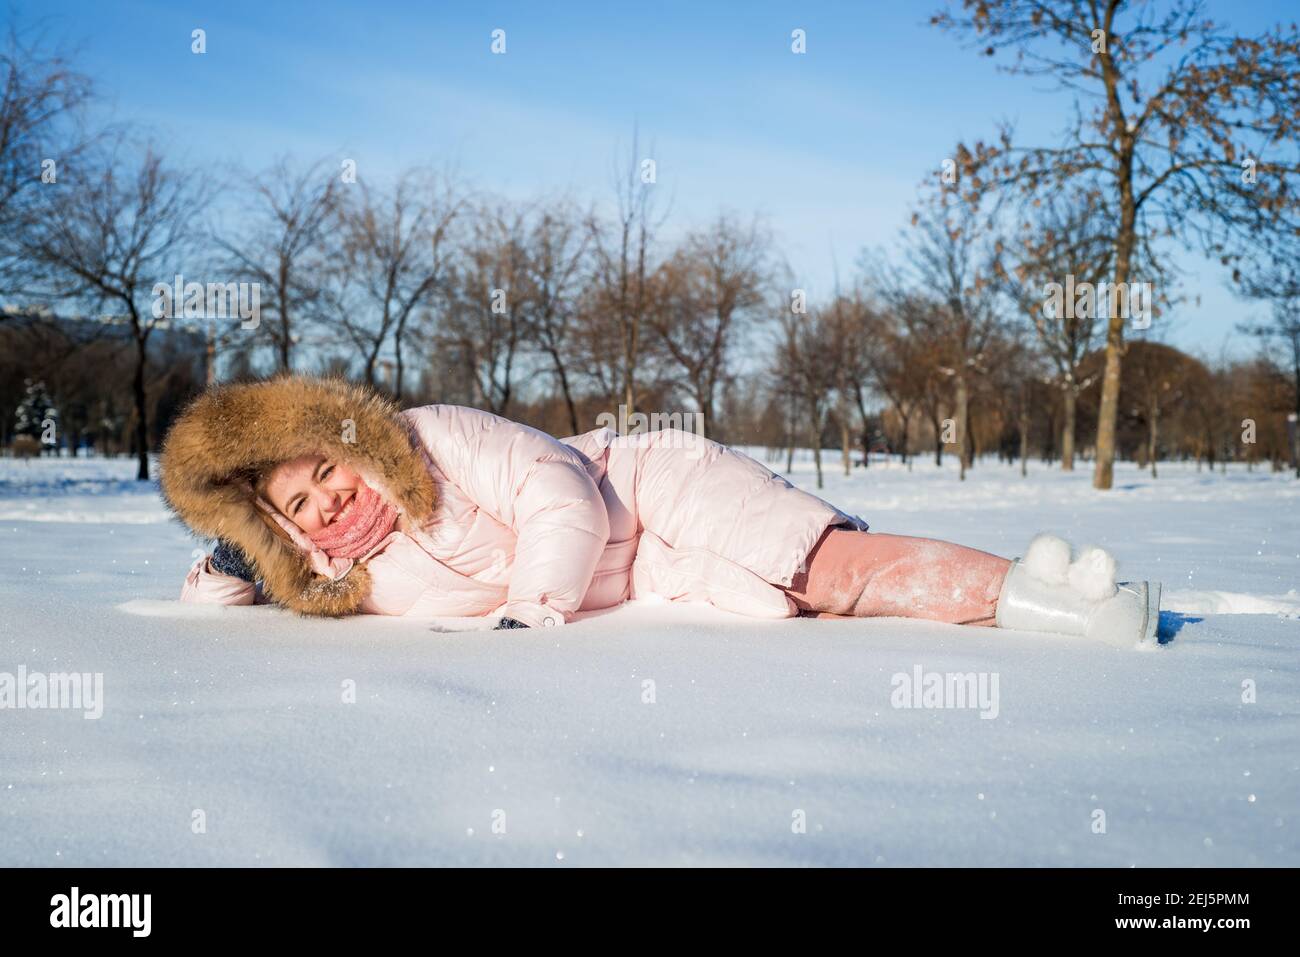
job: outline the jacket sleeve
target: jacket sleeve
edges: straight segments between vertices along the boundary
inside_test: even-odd
[[[531,627],[564,624],[580,606],[611,531],[604,501],[580,454],[543,432],[490,413],[458,406],[432,405],[403,412],[441,473],[488,514],[514,531],[517,538],[506,603],[501,614]]]
[[[255,605],[256,587],[254,583],[235,576],[221,573],[211,567],[209,555],[203,555],[196,560],[190,568],[183,585],[180,598],[181,602],[233,605]]]

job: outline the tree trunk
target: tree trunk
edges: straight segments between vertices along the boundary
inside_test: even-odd
[[[957,442],[959,459],[959,479],[964,481],[969,464],[968,433],[969,399],[967,385],[964,375],[959,375],[956,380],[955,389]]]
[[[576,407],[566,373],[562,363],[556,358],[556,368],[563,396],[569,416],[571,428],[571,435],[579,434],[579,428]]]
[[[291,360],[291,320],[288,302],[289,296],[289,266],[282,258],[278,268],[279,287],[278,291],[279,295],[281,334],[279,344],[279,359],[281,371],[290,372]]]
[[[1098,489],[1107,490],[1113,487],[1115,450],[1122,361],[1124,350],[1123,319],[1120,308],[1109,309],[1105,366],[1103,376],[1099,413],[1093,486]],[[1116,240],[1115,289],[1127,288],[1136,228],[1136,207],[1132,181],[1133,145],[1127,142],[1123,146],[1119,163],[1120,221]],[[1114,302],[1115,294],[1113,289],[1107,297],[1108,305]]]
[[[846,477],[851,476],[851,450],[852,446],[851,439],[851,432],[846,417],[842,415],[840,423],[842,454],[844,473]]]
[[[149,480],[147,410],[147,400],[145,387],[146,349],[146,338],[141,334],[137,321],[133,323],[136,327],[137,360],[133,378],[133,390],[136,414],[136,426],[135,430],[138,459],[137,480],[145,481]]]
[[[814,410],[810,416],[811,432],[811,441],[816,473],[816,484],[818,489],[823,488],[823,477],[820,446],[821,442],[819,417]]]
[[[864,402],[861,381],[854,381],[854,395],[861,422],[861,428],[860,439],[864,455],[864,468],[869,468],[870,462],[870,430],[869,421]]]
[[[911,461],[909,456],[910,442],[910,423],[912,410],[908,409],[905,414],[900,408],[900,417],[902,421],[902,440],[900,453],[901,455],[902,464],[907,464],[910,471]]]
[[[1062,429],[1062,471],[1074,471],[1077,394],[1071,382],[1064,391],[1064,421]]]
[[[216,346],[215,323],[214,319],[209,319],[205,347],[205,385],[211,387],[215,382]]]
[[[717,435],[714,431],[715,413],[715,391],[711,386],[701,390],[700,397],[697,401],[699,407],[697,420],[701,428],[701,436],[713,438]],[[683,421],[691,421],[687,419]]]
[[[624,404],[626,408],[626,415],[630,418],[636,410],[636,398],[635,377],[638,346],[638,331],[639,315],[633,315],[629,312],[625,312],[623,336],[624,382]]]
[[[795,401],[792,395],[788,411],[788,425],[787,429],[788,443],[786,468],[785,472],[789,475],[792,471],[797,431],[797,422]]]
[[[395,401],[400,403],[402,399],[403,385],[403,361],[402,344],[404,319],[398,325],[394,339],[395,363],[393,389],[393,396]]]
[[[1031,419],[1027,408],[1023,406],[1019,417],[1020,459],[1020,469],[1022,477],[1027,477],[1027,460]]]
[[[1153,402],[1150,409],[1149,424],[1148,457],[1150,461],[1151,474],[1153,478],[1158,478],[1157,463],[1157,448],[1159,413],[1159,404]]]
[[[1293,384],[1295,391],[1295,407],[1296,419],[1292,436],[1292,463],[1295,470],[1295,478],[1300,481],[1300,338],[1293,338]]]
[[[973,426],[975,403],[968,401],[967,413],[966,417],[967,421],[967,437],[965,445],[967,453],[967,468],[972,470],[976,460],[982,457],[984,449],[978,443],[976,431]]]

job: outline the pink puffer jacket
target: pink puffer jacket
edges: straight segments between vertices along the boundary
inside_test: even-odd
[[[531,626],[555,626],[571,621],[575,612],[611,607],[627,599],[653,593],[674,600],[703,600],[730,611],[763,618],[790,618],[798,610],[778,585],[789,585],[825,528],[837,524],[865,530],[866,523],[791,485],[754,459],[713,441],[676,429],[623,437],[607,427],[562,440],[496,415],[463,406],[433,405],[401,412],[416,432],[438,495],[434,515],[419,528],[391,532],[367,557],[373,585],[361,611],[378,614],[435,617],[505,615]],[[251,604],[261,597],[252,584],[212,571],[205,556],[193,564],[182,591],[182,601]],[[293,537],[315,567],[333,576],[346,574],[352,562],[327,559],[299,532]]]

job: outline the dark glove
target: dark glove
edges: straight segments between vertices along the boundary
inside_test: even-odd
[[[227,542],[219,539],[209,561],[211,569],[219,573],[239,578],[250,583],[257,581],[251,565],[244,556],[241,550]]]
[[[502,617],[493,630],[511,629],[518,628],[528,628],[529,626],[515,619],[508,617]]]

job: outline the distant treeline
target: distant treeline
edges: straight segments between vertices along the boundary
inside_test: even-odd
[[[1215,24],[1163,21],[1110,46],[1072,19],[1030,29],[1015,18],[1038,9],[1009,0],[935,18],[936,25],[969,38],[994,29],[994,48],[1034,46],[1045,29],[1068,40],[1052,71],[1110,99],[1112,114],[1079,120],[1078,143],[1063,149],[1025,148],[1005,129],[993,143],[961,144],[925,178],[901,242],[890,254],[865,252],[833,296],[812,300],[760,216],[713,211],[672,227],[655,157],[636,137],[617,153],[611,189],[601,202],[558,195],[508,201],[431,165],[380,182],[347,156],[278,159],[260,171],[178,165],[138,130],[91,123],[95,87],[66,57],[13,31],[0,56],[0,365],[0,439],[33,427],[36,396],[56,410],[58,445],[135,454],[140,478],[177,408],[207,383],[293,371],[344,375],[386,391],[403,404],[447,402],[477,406],[564,435],[653,411],[699,416],[707,435],[725,442],[839,448],[868,462],[870,450],[958,456],[962,478],[983,454],[1095,464],[1094,485],[1110,488],[1114,458],[1290,463],[1300,478],[1294,418],[1300,407],[1299,159],[1279,147],[1266,161],[1244,156],[1224,117],[1250,113],[1258,138],[1294,145],[1300,94],[1300,36],[1282,26],[1268,47],[1230,44]],[[1194,241],[1233,269],[1238,295],[1271,310],[1270,318],[1243,329],[1260,347],[1252,359],[1192,358],[1167,344],[1182,301],[1168,252]],[[1147,45],[1177,40],[1180,30],[1199,44],[1173,70],[1152,108],[1138,95]],[[1277,108],[1216,107],[1208,90],[1271,95]]]

